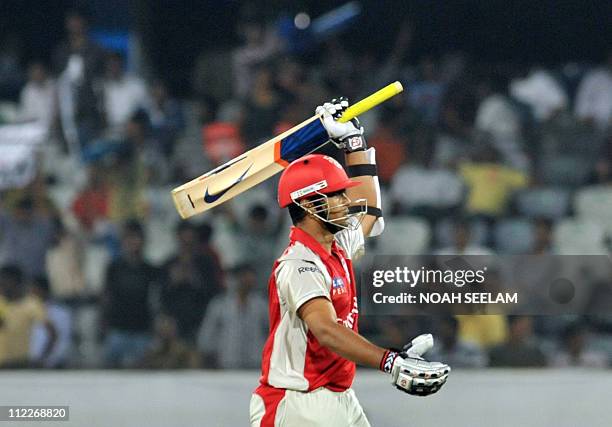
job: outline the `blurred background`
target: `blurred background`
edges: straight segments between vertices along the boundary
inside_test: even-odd
[[[275,178],[192,221],[181,221],[170,199],[170,190],[310,117],[318,104],[340,95],[356,101],[394,80],[404,83],[405,92],[361,117],[369,145],[376,147],[387,231],[367,244],[370,254],[611,254],[612,236],[612,3],[605,1],[357,1],[249,1],[161,2],[4,0],[0,6],[0,367],[10,370],[28,368],[60,371],[68,369],[200,369],[204,384],[223,370],[247,393],[255,387],[263,343],[267,335],[267,282],[272,264],[286,244],[290,218],[276,204]],[[430,330],[439,338],[432,356],[479,375],[506,375],[506,371],[484,369],[537,367],[610,369],[612,357],[612,316],[519,316],[485,315],[446,317],[361,316],[360,331],[381,346],[400,347],[416,335]],[[578,283],[596,290],[612,276],[581,274]],[[612,308],[612,296],[596,294],[596,300]],[[235,369],[251,369],[241,383]],[[528,378],[533,371],[516,370],[517,378]],[[546,420],[533,425],[563,425]]]

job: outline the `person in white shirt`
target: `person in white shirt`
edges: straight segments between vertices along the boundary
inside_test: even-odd
[[[118,135],[122,133],[126,124],[132,115],[138,110],[144,108],[148,105],[148,92],[144,81],[139,77],[125,73],[124,68],[124,62],[122,56],[116,53],[113,53],[108,56],[106,63],[106,74],[103,83],[103,89],[105,116],[108,129],[112,135]]]
[[[28,70],[28,82],[23,88],[20,95],[20,109],[19,118],[23,121],[36,121],[49,129],[55,117],[57,109],[56,86],[55,81],[49,77],[46,66],[42,62],[36,61],[30,64]]]
[[[578,118],[582,120],[592,122],[601,129],[606,129],[612,122],[612,50],[608,58],[606,66],[595,69],[586,74],[579,85],[576,97],[575,109],[575,113]]]

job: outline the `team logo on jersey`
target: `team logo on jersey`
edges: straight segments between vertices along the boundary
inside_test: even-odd
[[[344,281],[341,277],[334,277],[332,281],[332,295],[339,295],[347,293],[347,290]]]

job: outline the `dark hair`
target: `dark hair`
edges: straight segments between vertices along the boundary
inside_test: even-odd
[[[576,336],[580,335],[586,332],[587,330],[586,326],[580,321],[573,322],[566,326],[562,332],[561,337],[564,342],[566,342],[572,338]]]
[[[45,276],[38,276],[33,279],[32,280],[32,286],[44,292],[46,296],[50,291],[50,284],[48,280]]]
[[[307,212],[303,208],[298,205],[294,203],[291,203],[287,208],[292,221],[293,225],[298,225],[306,216]]]
[[[443,316],[442,322],[450,326],[455,331],[459,330],[458,329],[458,320],[453,316],[445,316],[444,318]]]
[[[24,196],[17,204],[17,208],[19,209],[28,210],[28,211],[33,209],[34,205],[34,202],[31,196]]]
[[[13,264],[9,264],[1,267],[0,270],[0,276],[2,276],[17,283],[17,284],[21,284],[23,280],[23,273],[22,269],[18,266]]]
[[[207,243],[211,240],[213,233],[213,228],[210,224],[206,223],[203,223],[199,225],[197,229],[199,241],[202,243]]]
[[[243,263],[235,266],[231,269],[231,273],[236,275],[244,273],[249,273],[247,272],[255,273],[256,271],[253,265],[248,263]]]
[[[178,234],[182,233],[184,231],[197,231],[197,227],[192,223],[187,221],[180,221],[176,227],[175,231],[177,235]]]
[[[251,207],[251,208],[249,212],[249,217],[253,219],[258,220],[264,221],[266,220],[268,216],[268,212],[267,208],[263,205],[261,204],[256,204]]]
[[[126,222],[125,223],[123,227],[123,234],[135,234],[142,238],[144,238],[144,230],[142,225],[139,221],[134,219],[131,219]]]

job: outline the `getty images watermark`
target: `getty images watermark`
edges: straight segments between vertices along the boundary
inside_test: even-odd
[[[367,315],[388,314],[408,315],[415,314],[571,314],[608,314],[612,308],[612,264],[608,256],[396,256],[376,256],[370,259],[361,276],[361,312]]]
[[[412,293],[406,292],[388,295],[381,290],[372,294],[372,301],[376,304],[394,303],[423,304],[460,304],[464,303],[509,304],[518,304],[519,292],[491,292],[481,291],[467,292],[453,291],[452,287],[461,288],[465,286],[485,284],[488,266],[481,269],[461,269],[457,270],[427,269],[423,267],[417,270],[412,269],[405,266],[401,267],[397,266],[392,270],[373,270],[372,275],[372,287],[379,288],[386,286],[406,286],[412,289],[418,286],[433,285],[440,285],[431,289],[433,290]]]

